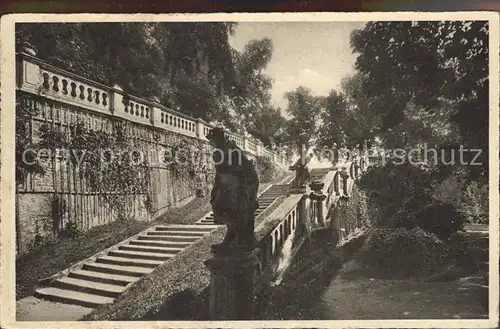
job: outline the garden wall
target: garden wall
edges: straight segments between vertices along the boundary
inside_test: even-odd
[[[205,122],[171,110],[157,103],[125,94],[120,88],[105,86],[51,66],[28,54],[19,53],[16,62],[17,89],[16,93],[16,148],[21,149],[18,140],[27,140],[28,147],[48,145],[52,154],[38,153],[44,173],[27,172],[16,186],[16,225],[18,253],[23,253],[58,235],[69,227],[73,230],[83,231],[125,217],[140,220],[152,220],[174,207],[182,206],[196,197],[197,191],[210,188],[212,168],[206,168],[194,175],[181,176],[177,173],[184,168],[173,169],[168,163],[159,163],[161,152],[178,146],[191,147],[210,159],[211,149],[205,136],[213,126]],[[77,148],[85,149],[92,143],[106,145],[102,140],[116,140],[118,135],[129,150],[140,150],[150,161],[145,161],[136,177],[146,183],[136,189],[127,187],[106,191],[95,186],[96,177],[101,175],[99,168],[83,167],[75,162],[81,154],[73,154],[71,148],[61,147],[61,139],[68,140],[81,139]],[[260,142],[227,131],[226,135],[236,143],[250,158],[267,157],[280,166],[287,166],[283,156],[265,149]],[[112,171],[118,181],[128,174],[116,170]],[[86,134],[75,131],[80,125],[85,128]],[[16,170],[21,159],[17,157]],[[20,121],[21,111],[25,116]],[[131,186],[137,183],[132,179]],[[111,186],[114,180],[108,180]]]

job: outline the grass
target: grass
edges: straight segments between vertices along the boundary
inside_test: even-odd
[[[260,313],[261,319],[274,320],[336,320],[409,319],[485,319],[488,315],[488,271],[470,265],[471,261],[484,259],[488,251],[485,247],[485,242],[472,236],[462,236],[450,246],[454,249],[450,256],[454,258],[454,268],[439,277],[412,277],[396,279],[376,279],[366,272],[360,277],[356,271],[355,257],[349,259],[351,254],[358,254],[361,240],[354,240],[346,245],[343,250],[336,249],[333,243],[326,242],[322,238],[312,241],[301,250],[302,254],[308,256],[291,269],[280,286],[274,287],[263,304]],[[346,264],[341,263],[349,258]]]
[[[221,243],[226,230],[224,226],[212,232],[161,265],[150,274],[138,281],[115,301],[114,303],[97,308],[81,320],[86,321],[133,321],[188,320],[195,321],[208,320],[208,294],[207,290],[210,280],[210,274],[203,262],[211,257],[211,244]],[[281,198],[262,213],[256,219],[256,226],[274,210],[280,203]],[[262,190],[267,186],[263,185]]]
[[[67,268],[73,264],[91,256],[154,225],[168,223],[175,223],[192,224],[210,210],[209,198],[197,198],[184,207],[173,209],[153,222],[131,220],[117,221],[91,229],[72,239],[61,239],[46,245],[40,249],[19,257],[16,261],[16,300],[32,295],[37,281],[52,275]]]
[[[211,210],[208,196],[203,198],[197,198],[185,206],[171,210],[153,222],[131,220],[119,221],[93,228],[72,239],[61,239],[48,244],[37,250],[21,256],[16,261],[16,300],[32,295],[38,281],[57,273],[82,260],[92,256],[99,252],[144,230],[151,226],[168,223],[175,224],[193,224]],[[259,191],[265,189],[270,183],[260,184]],[[277,178],[275,182],[279,181],[283,176]]]

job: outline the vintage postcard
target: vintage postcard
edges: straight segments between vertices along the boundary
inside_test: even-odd
[[[149,14],[16,14],[1,17],[1,328],[493,328],[499,325],[499,14],[492,12],[450,12],[436,13],[390,12],[384,13]]]

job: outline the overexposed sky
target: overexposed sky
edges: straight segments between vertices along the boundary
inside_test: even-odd
[[[285,92],[293,90],[301,85],[310,88],[315,95],[327,95],[330,90],[338,87],[342,78],[354,73],[353,65],[356,57],[352,52],[350,45],[350,33],[354,30],[364,27],[365,22],[240,22],[236,28],[234,36],[230,38],[231,45],[240,52],[246,44],[253,39],[268,38],[272,40],[274,48],[272,58],[265,72],[274,79],[272,94],[274,104],[285,110],[288,102],[283,97]]]

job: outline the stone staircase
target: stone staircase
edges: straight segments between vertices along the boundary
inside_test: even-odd
[[[44,281],[43,286],[35,290],[35,297],[51,301],[78,305],[91,308],[110,303],[138,280],[152,272],[157,267],[194,243],[220,226],[213,224],[213,215],[209,213],[193,225],[187,225],[175,224],[154,226],[94,256],[67,269]],[[256,212],[256,216],[260,214],[281,196],[287,194],[289,185],[273,185],[259,195],[259,208]]]
[[[290,187],[289,184],[282,184],[280,185],[273,185],[269,188],[261,193],[258,197],[259,207],[256,211],[255,215],[258,216],[267,208],[273,203],[280,197],[287,194]],[[199,225],[214,225],[214,220],[213,213],[209,213],[198,221],[196,224]]]
[[[199,226],[194,225],[163,225],[154,227],[143,232],[124,242],[120,243],[91,259],[68,270],[65,274],[52,281],[49,286],[40,288],[35,291],[35,297],[93,308],[103,304],[110,303],[131,285],[142,277],[150,273],[157,267],[213,230],[219,226],[212,225]]]

